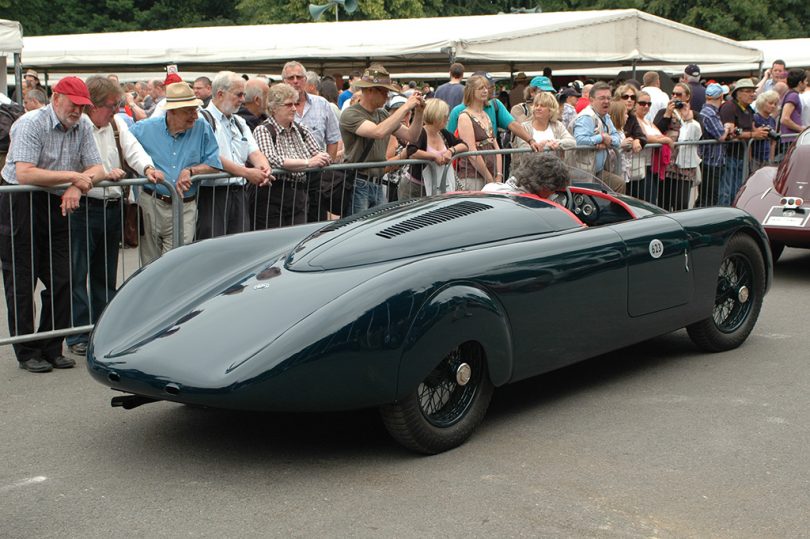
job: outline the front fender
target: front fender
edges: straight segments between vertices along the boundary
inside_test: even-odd
[[[397,389],[397,399],[402,398],[415,389],[436,366],[445,355],[460,344],[469,341],[476,341],[482,346],[486,358],[490,380],[496,386],[503,385],[510,379],[513,365],[513,355],[510,323],[500,302],[488,292],[470,284],[455,284],[440,290],[425,303],[417,314],[405,340],[399,370]]]

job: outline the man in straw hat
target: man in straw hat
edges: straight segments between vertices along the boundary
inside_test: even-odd
[[[415,91],[402,106],[390,112],[383,109],[388,99],[389,91],[399,93],[399,89],[393,85],[389,73],[380,65],[371,65],[363,74],[360,80],[354,83],[361,91],[360,101],[347,108],[340,116],[340,129],[345,147],[346,162],[354,163],[371,162],[381,162],[386,160],[386,151],[390,136],[394,135],[405,142],[416,142],[422,128],[422,114],[425,104],[421,92]],[[352,214],[383,203],[387,200],[382,178],[384,167],[359,168],[355,174]],[[401,121],[414,110],[414,115],[410,127],[406,128]]]
[[[8,313],[10,336],[33,334],[36,315],[33,293],[39,279],[42,284],[39,333],[70,327],[70,289],[69,222],[67,215],[79,207],[81,196],[106,176],[99,151],[93,137],[93,124],[81,114],[85,106],[92,104],[87,87],[81,79],[71,76],[61,79],[54,89],[52,104],[24,115],[14,124],[6,163],[2,170],[3,185],[35,185],[51,189],[32,192],[3,192],[0,196],[0,252]],[[41,339],[15,344],[14,349],[20,367],[31,372],[48,372],[55,368],[69,368],[75,366],[75,360],[63,357],[62,336]]]
[[[191,176],[219,172],[223,167],[219,154],[219,149],[212,127],[203,119],[198,117],[197,109],[203,102],[196,98],[190,86],[184,82],[176,82],[166,86],[165,117],[152,117],[136,123],[130,130],[152,159],[157,170],[163,173],[166,181],[180,194],[175,200],[182,205],[183,238],[185,244],[191,243],[195,232],[197,185],[191,183]],[[172,248],[173,225],[172,220],[172,194],[166,185],[156,183],[144,187],[138,202],[143,211],[144,236],[140,245],[141,264],[148,264]]]
[[[731,133],[730,139],[736,142],[726,145],[726,157],[718,191],[718,204],[722,206],[730,206],[744,181],[743,174],[744,155],[747,150],[747,144],[751,139],[762,140],[768,136],[768,127],[755,127],[753,119],[754,113],[750,106],[756,98],[755,91],[756,87],[752,80],[746,78],[737,81],[732,92],[732,99],[724,103],[719,110],[720,118],[724,125]]]

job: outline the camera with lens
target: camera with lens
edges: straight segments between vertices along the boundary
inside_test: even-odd
[[[733,136],[738,137],[743,133],[743,129],[739,127],[735,127],[732,132]]]
[[[677,109],[682,109],[685,105],[685,103],[681,100],[678,99],[674,100],[674,108]]]
[[[769,139],[777,141],[781,139],[781,134],[777,132],[772,127],[768,126],[768,131],[767,136]]]

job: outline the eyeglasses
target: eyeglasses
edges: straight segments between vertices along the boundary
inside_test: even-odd
[[[639,101],[638,100],[637,105],[643,107],[650,106],[652,102],[648,101]]]
[[[621,99],[624,100],[628,100],[636,101],[637,98],[636,95],[632,94],[623,94],[625,95],[621,95]]]
[[[672,96],[677,97],[683,97],[684,95],[684,93],[682,92],[672,92]]]

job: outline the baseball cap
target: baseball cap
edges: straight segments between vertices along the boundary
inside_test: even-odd
[[[581,97],[581,93],[576,90],[577,89],[570,87],[569,87],[562,89],[561,94],[561,95],[567,98],[568,97]]]
[[[691,64],[687,65],[684,71],[685,74],[691,76],[695,77],[699,77],[700,75],[700,68],[695,64]]]
[[[551,92],[555,91],[553,87],[549,78],[544,76],[536,76],[530,81],[529,85],[537,88],[543,91]]]
[[[53,92],[59,94],[64,95],[70,99],[70,101],[76,105],[93,105],[86,85],[80,78],[73,76],[69,76],[60,80],[53,88]]]
[[[705,92],[707,97],[714,98],[719,97],[723,95],[723,89],[721,85],[716,83],[712,83],[707,86]]]

